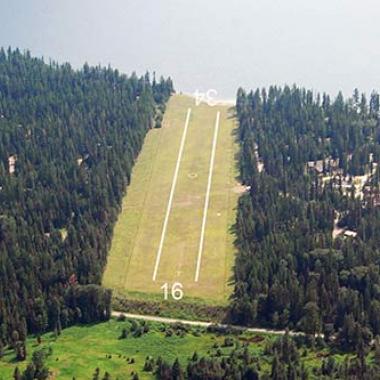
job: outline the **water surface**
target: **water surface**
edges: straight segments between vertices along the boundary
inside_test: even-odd
[[[380,3],[375,0],[320,0],[316,1],[292,0],[111,0],[104,1],[76,0],[54,1],[50,0],[0,0],[0,45],[27,48],[35,55],[60,61],[69,61],[78,68],[86,61],[92,64],[110,64],[128,73],[134,70],[141,74],[148,70],[173,77],[177,89],[186,92],[211,88],[217,89],[220,98],[234,98],[238,86],[253,87],[273,84],[296,83],[313,89],[335,93],[342,89],[348,96],[355,86],[368,93],[374,88],[380,88],[380,51],[378,42],[380,35]]]

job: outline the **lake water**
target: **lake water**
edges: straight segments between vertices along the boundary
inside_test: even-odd
[[[378,40],[380,35],[380,4],[375,0],[320,0],[316,1],[296,0],[230,0],[114,0],[102,1],[0,0],[0,45],[30,49],[34,55],[52,58],[60,62],[68,61],[78,68],[87,60],[90,64],[109,64],[128,74],[134,70],[141,74],[148,70],[173,77],[176,89],[184,92],[205,91],[211,88],[217,90],[219,98],[230,99],[234,97],[238,87],[254,88],[274,84],[295,83],[317,90],[334,94],[340,89],[348,96],[356,86],[367,92],[380,87],[380,52]]]

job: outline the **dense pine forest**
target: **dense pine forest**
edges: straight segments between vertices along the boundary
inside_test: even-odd
[[[235,288],[232,298],[231,321],[241,324],[256,324],[278,328],[300,329],[309,334],[323,333],[325,338],[345,350],[358,350],[364,355],[365,348],[380,331],[380,210],[379,171],[380,149],[379,94],[373,93],[368,100],[356,90],[351,98],[345,100],[340,93],[335,99],[296,87],[273,88],[258,90],[247,93],[240,88],[237,98],[238,137],[241,145],[240,168],[242,180],[247,187],[247,193],[240,198],[236,228],[238,252],[234,270]]]
[[[28,332],[41,333],[48,329],[57,330],[76,322],[91,322],[109,318],[111,293],[99,286],[114,225],[125,189],[129,182],[132,167],[148,130],[153,127],[159,127],[166,102],[173,91],[171,79],[157,81],[146,76],[139,78],[135,75],[128,77],[110,68],[84,66],[81,70],[75,70],[68,64],[47,63],[19,50],[0,49],[0,301],[0,345],[9,343],[19,347],[19,358],[25,357],[22,342]]]

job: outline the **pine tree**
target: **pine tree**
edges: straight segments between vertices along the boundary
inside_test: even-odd
[[[21,380],[22,378],[20,371],[18,367],[15,367],[15,369],[13,375],[14,380]]]
[[[184,379],[184,376],[183,371],[179,362],[178,357],[174,362],[172,368],[172,376],[173,380],[180,380]]]

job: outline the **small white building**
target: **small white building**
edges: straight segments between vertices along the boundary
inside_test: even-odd
[[[357,232],[351,230],[347,230],[344,232],[344,236],[347,237],[351,237],[353,238],[357,236]]]
[[[15,155],[11,155],[11,157],[10,155],[8,159],[9,169],[9,174],[13,174],[15,171],[15,167],[17,159],[17,156]]]

